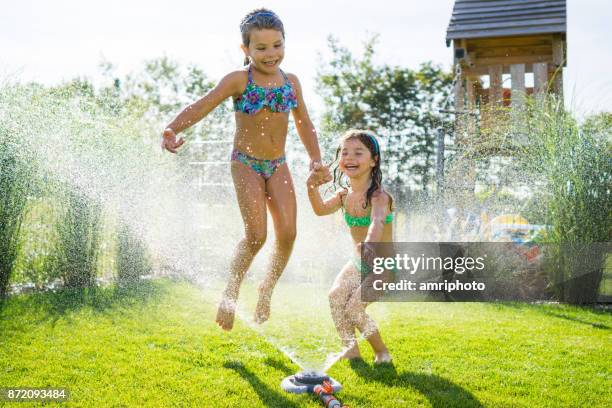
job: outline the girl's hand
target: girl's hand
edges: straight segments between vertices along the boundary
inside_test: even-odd
[[[332,178],[328,168],[317,163],[314,169],[310,173],[307,182],[308,186],[313,187],[311,188],[317,187],[326,183],[332,180]]]
[[[324,166],[319,160],[311,160],[310,167],[311,172],[314,172],[320,180],[320,182],[318,185],[324,184],[333,180],[328,166]]]
[[[315,188],[321,185],[320,178],[316,171],[312,170],[309,174],[308,178],[307,179],[307,184],[309,188]]]
[[[177,149],[184,144],[184,139],[180,138],[177,142],[175,132],[171,128],[167,128],[163,131],[161,145],[162,151],[166,150],[172,153],[177,153]]]
[[[320,159],[311,159],[310,162],[309,169],[310,171],[318,169],[323,166]]]

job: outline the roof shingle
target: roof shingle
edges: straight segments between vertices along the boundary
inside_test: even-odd
[[[477,38],[524,35],[562,33],[566,33],[566,0],[455,0],[452,16],[447,31],[446,41],[448,46],[451,40],[466,38]]]

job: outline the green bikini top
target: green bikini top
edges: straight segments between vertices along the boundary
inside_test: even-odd
[[[360,217],[358,216],[353,216],[345,209],[343,201],[342,203],[342,207],[346,224],[350,227],[367,227],[372,223],[370,215]],[[391,212],[385,217],[384,224],[388,224],[392,222],[394,217],[393,209],[391,209]]]
[[[359,217],[350,215],[347,211],[344,211],[344,218],[346,222],[349,227],[368,227],[371,223],[371,219],[370,215]],[[392,222],[394,217],[391,211],[386,217],[383,224],[388,224]]]

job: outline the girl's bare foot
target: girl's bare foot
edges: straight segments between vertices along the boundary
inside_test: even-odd
[[[216,323],[224,330],[228,331],[233,328],[236,304],[235,300],[225,297],[221,301],[218,308],[216,319]]]
[[[392,363],[392,359],[387,349],[386,351],[380,352],[375,354],[375,359],[374,363],[377,364]]]
[[[271,295],[260,291],[259,299],[256,306],[254,320],[257,324],[261,324],[265,322],[269,319],[270,315],[271,299]]]
[[[351,360],[362,359],[362,357],[356,341],[352,346],[348,346],[346,347],[344,352],[341,356],[340,358],[343,359]]]

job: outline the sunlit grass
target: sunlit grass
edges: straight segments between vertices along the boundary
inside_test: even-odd
[[[229,334],[214,325],[215,298],[188,284],[162,280],[131,289],[104,289],[19,296],[9,299],[0,313],[0,387],[70,387],[72,406],[320,407],[312,396],[284,394],[279,385],[282,378],[299,370],[288,358],[240,320]],[[351,364],[342,361],[327,371],[346,387],[337,396],[350,407],[451,406],[544,407],[608,406],[612,394],[612,373],[609,366],[612,320],[610,313],[591,309],[557,305],[454,303],[387,303],[373,305],[370,310],[377,320],[395,361],[395,367],[375,367],[371,364],[373,356],[367,344],[361,344],[365,362]],[[308,332],[309,321],[297,319],[291,330]],[[280,304],[290,292],[279,287],[274,299]],[[294,333],[306,343],[308,337]]]

